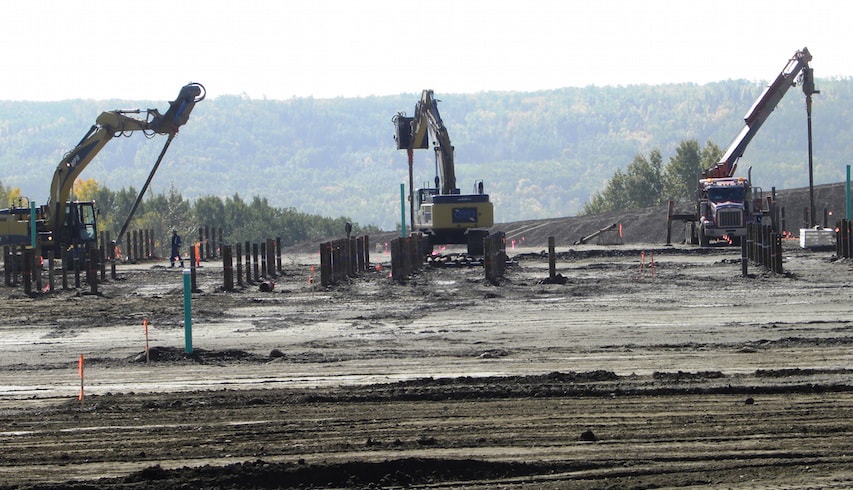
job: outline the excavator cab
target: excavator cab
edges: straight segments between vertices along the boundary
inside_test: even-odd
[[[97,241],[97,225],[95,205],[93,202],[73,202],[68,205],[74,207],[77,215],[78,235],[81,242],[88,243],[93,243]]]
[[[93,202],[72,201],[66,203],[66,217],[63,232],[64,234],[62,243],[76,244],[84,244],[97,243],[97,223],[95,207]]]

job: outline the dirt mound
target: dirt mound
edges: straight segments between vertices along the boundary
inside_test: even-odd
[[[230,350],[214,351],[195,348],[191,353],[187,353],[185,349],[170,347],[156,346],[149,349],[148,356],[144,351],[127,359],[129,362],[174,363],[220,364],[224,363],[241,362],[269,362],[269,357],[261,356],[240,350]]]

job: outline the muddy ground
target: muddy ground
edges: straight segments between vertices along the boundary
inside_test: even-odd
[[[156,262],[119,266],[119,279],[102,284],[99,296],[72,289],[28,298],[18,289],[0,287],[0,488],[280,488],[407,487],[436,488],[850,488],[853,484],[853,331],[851,324],[851,264],[826,251],[805,251],[786,241],[785,274],[775,275],[753,268],[742,278],[738,249],[651,245],[579,246],[558,242],[557,281],[549,281],[548,261],[538,247],[508,250],[513,261],[499,285],[488,284],[479,268],[431,268],[400,283],[388,277],[389,256],[373,253],[372,262],[382,267],[329,289],[316,288],[316,254],[289,254],[272,292],[261,292],[257,285],[222,293],[222,267],[206,262],[198,272],[200,290],[192,295],[192,354],[186,352],[181,272]],[[84,399],[79,401],[78,355],[85,356]],[[149,320],[149,355],[146,363],[143,320]]]

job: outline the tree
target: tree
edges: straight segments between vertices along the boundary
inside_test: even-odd
[[[221,227],[230,228],[231,223],[228,223],[225,204],[219,197],[213,196],[204,196],[196,199],[192,208],[192,215],[196,223],[200,225],[213,225],[217,227]]]
[[[620,168],[616,171],[602,192],[593,194],[588,203],[584,205],[583,214],[595,214],[620,210],[653,206],[661,203],[662,185],[661,175],[662,157],[660,151],[656,149],[650,152],[648,158],[638,154],[623,172]]]
[[[712,168],[722,155],[722,150],[709,140],[704,148],[700,150],[697,140],[683,140],[676,150],[676,154],[671,158],[664,171],[664,189],[665,199],[684,200],[693,200],[697,183],[703,169]]]
[[[21,192],[20,188],[14,187],[4,186],[0,181],[0,208],[11,207],[15,202],[21,198]]]
[[[682,141],[676,149],[676,153],[669,161],[664,171],[664,193],[668,199],[680,200],[685,199],[689,200],[693,198],[698,180],[702,169],[698,142],[694,139]]]
[[[648,159],[640,155],[636,156],[628,167],[626,177],[625,190],[627,194],[627,203],[629,207],[638,208],[653,206],[661,203],[662,183],[661,177],[662,165],[662,158],[660,150],[654,149],[649,154]]]
[[[11,201],[9,198],[9,189],[1,183],[3,182],[0,180],[0,208],[10,207]]]
[[[194,225],[191,218],[190,205],[172,185],[167,194],[151,195],[145,202],[145,213],[139,217],[139,227],[151,229],[161,242],[164,250],[173,229],[177,229],[181,235],[185,235],[189,232],[193,231]]]
[[[114,234],[113,236],[117,238],[116,235],[127,218],[139,192],[132,186],[128,188],[123,188],[115,192],[113,199],[113,205],[109,212],[108,216],[109,222],[113,224],[110,229]],[[142,201],[136,211],[137,216],[145,213],[145,202]],[[107,213],[102,210],[102,215]]]
[[[119,227],[122,223],[119,219],[116,212],[116,193],[101,185],[94,179],[83,180],[79,179],[75,183],[73,189],[74,198],[83,201],[90,201],[94,202],[99,213],[98,218],[99,227],[101,231],[111,230]]]
[[[125,231],[125,236],[134,230],[152,230],[155,253],[162,256],[167,256],[171,228],[177,228],[182,235],[191,230],[192,222],[190,218],[189,204],[172,185],[168,194],[147,194],[147,197],[142,199]],[[112,192],[100,186],[95,194],[101,214],[100,220],[101,230],[111,230],[113,239],[126,243],[128,236],[117,237],[128,217],[138,196],[137,190],[133,187],[120,189],[116,192]]]
[[[709,140],[704,148],[702,149],[700,157],[700,167],[704,169],[711,167],[723,157],[723,150],[715,144]]]
[[[98,193],[100,187],[97,181],[92,178],[84,180],[79,178],[73,183],[72,192],[73,199],[81,201],[93,201]]]

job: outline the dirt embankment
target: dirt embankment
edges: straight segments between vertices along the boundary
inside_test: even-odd
[[[612,225],[618,225],[622,233],[622,242],[628,244],[637,243],[665,245],[667,235],[667,205],[648,208],[586,216],[551,218],[496,224],[491,230],[506,232],[508,247],[531,248],[547,249],[549,237],[554,237],[557,246],[569,246],[580,240]],[[808,187],[776,191],[776,201],[785,229],[797,234],[799,229],[806,226],[810,198]],[[833,227],[837,219],[843,218],[846,211],[845,183],[815,185],[814,198],[817,222]],[[385,232],[369,237],[374,245],[386,243],[399,236],[399,232]],[[681,243],[684,239],[684,231],[680,223],[674,221],[671,233],[671,243]],[[314,242],[291,247],[291,251],[312,252],[318,248]],[[691,203],[676,204],[676,213],[692,211]],[[617,238],[614,232],[602,234],[605,243],[612,243]],[[597,236],[588,243],[602,243]],[[764,197],[772,195],[772,190],[765,190]]]
[[[496,225],[493,229],[504,231],[510,244],[514,241],[520,246],[539,247],[547,247],[549,237],[554,236],[556,243],[566,246],[613,224],[621,225],[624,243],[666,244],[666,228],[667,206],[658,206],[631,211],[608,213],[597,215],[534,220]],[[814,197],[817,222],[833,227],[837,219],[843,218],[846,211],[845,183],[837,183],[815,186]],[[784,223],[784,228],[795,233],[806,225],[805,216],[810,205],[809,188],[804,188],[776,191],[776,202]],[[679,223],[673,223],[671,241],[680,244],[684,239],[684,233]],[[691,206],[687,203],[680,203],[676,210],[689,211]],[[764,196],[772,195],[771,190],[766,190]],[[591,243],[597,243],[594,239]]]

